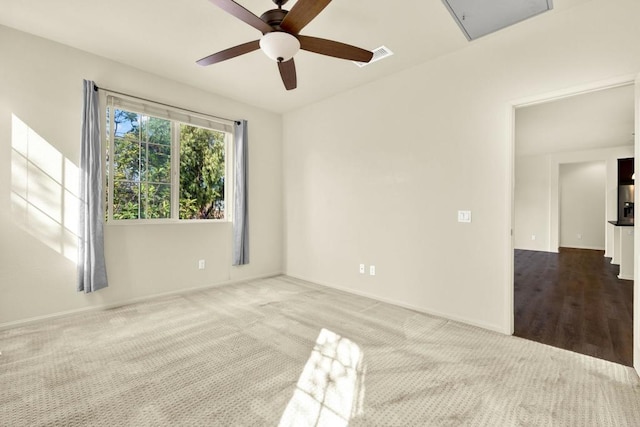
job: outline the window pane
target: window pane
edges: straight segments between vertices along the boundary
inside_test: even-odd
[[[170,146],[164,146],[152,144],[148,144],[144,153],[146,174],[144,178],[146,181],[158,183],[170,183],[171,179],[171,167]]]
[[[114,148],[114,180],[140,181],[140,156],[141,154],[140,145],[138,141],[132,139],[129,134],[127,137],[123,138],[116,137]]]
[[[138,209],[139,201],[139,192],[140,188],[139,183],[123,181],[114,181],[113,214],[113,219],[135,219],[139,218],[139,213]]]
[[[225,174],[224,133],[198,127],[180,124],[180,133],[180,219],[224,219],[224,180]]]
[[[156,144],[167,145],[168,147],[171,143],[171,125],[170,121],[153,117],[145,117],[144,136],[143,140]]]
[[[141,218],[171,218],[171,186],[168,184],[147,184],[143,184],[143,196],[142,205],[144,208],[141,214]]]
[[[133,135],[138,139],[139,133],[139,115],[135,113],[117,109],[115,109],[114,116],[114,131],[116,137],[123,137],[127,134]]]

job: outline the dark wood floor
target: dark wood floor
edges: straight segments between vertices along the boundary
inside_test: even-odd
[[[515,278],[514,282],[515,328],[514,335],[535,341],[630,366],[633,362],[632,354],[633,342],[633,281],[617,279],[619,267],[610,264],[610,258],[605,258],[603,251],[561,248],[559,253],[515,250]]]

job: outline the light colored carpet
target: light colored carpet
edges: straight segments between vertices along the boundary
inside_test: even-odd
[[[419,313],[285,277],[277,277],[168,297],[101,312],[95,312],[0,332],[0,426],[155,426],[164,425],[277,426],[378,426],[528,426],[637,426],[640,422],[640,380],[631,368]]]

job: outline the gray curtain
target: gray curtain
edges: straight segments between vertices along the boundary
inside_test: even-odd
[[[247,124],[246,120],[236,121],[234,125],[234,146],[235,150],[234,157],[235,165],[234,169],[235,173],[234,178],[235,189],[234,193],[233,230],[233,265],[243,265],[249,263],[249,246],[248,223],[248,198],[247,175],[248,161],[247,157],[248,147]]]
[[[100,120],[98,94],[93,81],[83,80],[83,104],[82,131],[80,157],[80,208],[78,242],[78,277],[77,290],[89,293],[104,288],[108,286],[104,253],[104,238],[103,234],[104,206],[102,187],[102,152],[100,134]]]

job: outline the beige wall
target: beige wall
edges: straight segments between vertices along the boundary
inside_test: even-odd
[[[213,95],[86,53],[6,28],[0,27],[0,183],[0,326],[53,314],[121,303],[158,294],[278,273],[282,272],[282,124],[280,116]],[[64,195],[75,192],[73,173],[78,163],[83,78],[94,80],[101,86],[219,116],[248,119],[250,140],[249,163],[251,264],[240,268],[231,266],[231,225],[227,223],[160,225],[107,225],[105,232],[106,254],[110,288],[88,295],[76,293],[75,242],[73,216]],[[25,127],[30,129],[30,141],[37,147],[28,163],[14,152],[15,134]],[[19,197],[28,175],[30,194],[28,203]],[[206,259],[206,270],[197,270],[198,259]]]
[[[285,217],[286,272],[292,275],[505,332],[512,329],[511,253],[510,249],[513,103],[638,73],[640,69],[640,28],[637,24],[640,2],[633,0],[594,0],[559,13],[549,13],[479,40],[460,51],[290,113],[284,116]],[[472,210],[472,224],[456,223],[456,212],[460,209]],[[358,274],[358,263],[376,264],[377,276]]]

